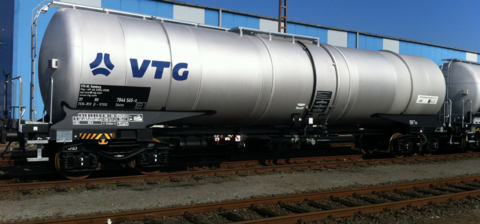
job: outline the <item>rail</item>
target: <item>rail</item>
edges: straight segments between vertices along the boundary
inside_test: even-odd
[[[435,203],[469,199],[480,196],[480,176],[470,176],[457,178],[384,186],[299,194],[232,201],[156,209],[119,213],[86,216],[82,217],[40,221],[34,223],[107,223],[145,220],[155,222],[161,220],[165,217],[183,217],[193,223],[205,223],[195,214],[206,213],[214,213],[225,218],[225,222],[276,224],[285,223],[298,223],[313,222],[330,218],[339,218],[399,209],[404,209],[410,207],[423,206]],[[238,212],[241,208],[259,214],[260,218],[249,220]],[[289,211],[286,215],[272,210],[272,206]],[[303,204],[302,208],[297,204]],[[307,210],[307,206],[311,208]]]

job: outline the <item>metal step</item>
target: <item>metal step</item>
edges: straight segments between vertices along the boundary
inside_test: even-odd
[[[26,143],[29,144],[47,144],[50,142],[47,140],[27,140]]]
[[[30,162],[44,162],[49,161],[49,158],[47,157],[42,157],[42,148],[41,144],[37,144],[37,157],[35,158],[27,158],[27,161]]]

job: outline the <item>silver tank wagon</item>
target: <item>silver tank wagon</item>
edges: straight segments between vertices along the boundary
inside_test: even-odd
[[[267,125],[291,124],[291,114],[313,113],[314,123],[320,122],[320,117],[325,117],[328,124],[364,124],[372,122],[371,114],[403,114],[434,115],[440,110],[445,96],[445,83],[442,73],[433,62],[425,58],[398,54],[387,51],[373,51],[336,47],[325,44],[319,45],[308,42],[301,43],[284,40],[270,39],[259,36],[156,21],[139,19],[110,14],[70,9],[61,9],[53,17],[46,31],[41,47],[39,65],[39,82],[45,105],[49,109],[49,85],[51,76],[55,81],[52,112],[54,122],[63,119],[62,101],[74,108],[126,110],[173,111],[196,111],[209,110],[217,112],[212,115],[169,122],[175,124],[200,125],[204,124]],[[57,59],[58,68],[48,68],[51,59]]]
[[[452,115],[451,119],[455,122],[461,121],[463,116],[468,116],[472,112],[478,114],[480,111],[480,64],[473,62],[454,59],[444,64],[442,68],[444,74],[447,79],[448,99],[451,99],[451,105],[447,104],[447,113],[451,111]],[[475,124],[480,124],[480,119],[475,119]]]

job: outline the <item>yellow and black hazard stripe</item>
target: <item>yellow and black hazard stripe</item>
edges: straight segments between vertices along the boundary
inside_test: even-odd
[[[91,140],[108,139],[114,139],[115,137],[115,133],[80,133],[79,135],[81,140]]]

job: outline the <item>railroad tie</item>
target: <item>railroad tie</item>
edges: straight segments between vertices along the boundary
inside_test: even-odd
[[[320,208],[324,210],[332,210],[336,209],[327,205],[322,204],[311,201],[310,201],[308,202],[307,203],[307,204],[313,207]]]
[[[468,183],[464,183],[464,184],[474,187],[480,187],[480,184],[478,184],[474,182],[466,182]]]
[[[290,211],[297,213],[306,213],[311,212],[305,209],[293,206],[282,204],[280,204],[280,208],[281,207]]]
[[[340,203],[347,206],[354,207],[363,206],[359,204],[358,204],[348,201],[338,198],[334,197],[331,198],[332,201]]]
[[[464,192],[464,190],[448,189],[446,189],[438,187],[433,187],[433,189],[441,191],[449,192],[458,193]]]
[[[224,213],[218,214],[225,218],[229,220],[230,221],[234,222],[238,222],[247,221],[247,220],[238,215],[231,212],[228,212]]]
[[[436,196],[445,195],[445,193],[434,192],[432,191],[420,189],[416,189],[416,191],[427,194],[436,195]]]
[[[386,195],[384,195],[383,194],[378,196],[388,199],[392,201],[401,201],[406,200],[398,197]]]
[[[261,208],[250,208],[254,211],[263,215],[270,217],[279,217],[280,215],[278,213],[271,211],[267,209]]]
[[[357,196],[356,198],[369,202],[373,204],[377,204],[386,203],[366,196],[365,196]]]
[[[190,222],[196,224],[212,224],[212,223],[205,221],[200,220],[192,215],[193,214],[185,214],[183,217]]]
[[[461,189],[467,191],[479,190],[478,189],[478,188],[471,187],[465,186],[447,185],[454,188],[456,188]]]
[[[404,192],[398,191],[400,192],[396,192],[396,193],[407,196],[415,198],[421,198],[425,197],[425,196],[418,194],[406,192]]]
[[[162,216],[160,216],[152,214],[146,214],[145,217],[146,220],[150,220],[159,221],[164,217]]]

